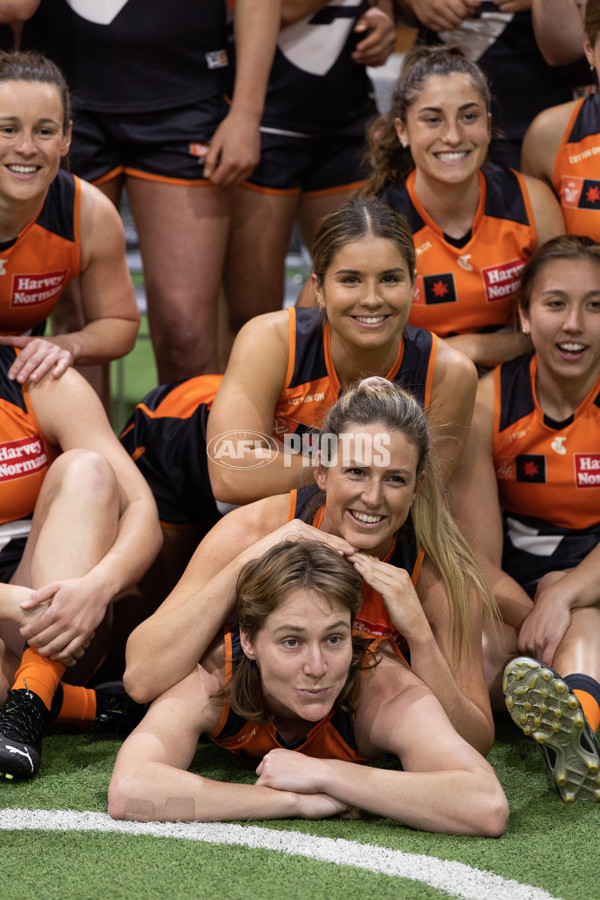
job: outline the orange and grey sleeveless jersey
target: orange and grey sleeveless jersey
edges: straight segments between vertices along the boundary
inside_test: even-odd
[[[158,506],[160,519],[165,524],[182,525],[194,522],[204,529],[212,527],[218,516],[208,477],[206,431],[208,415],[221,379],[216,376],[201,376],[178,383],[160,386],[149,393],[137,407],[121,435],[121,441],[148,481]],[[320,426],[326,412],[338,399],[340,383],[331,358],[329,325],[323,326],[318,308],[288,309],[289,329],[288,365],[283,389],[276,407],[272,435],[280,440],[293,452],[311,452],[311,430]],[[425,408],[429,406],[437,349],[437,338],[428,332],[407,325],[396,361],[387,376],[411,391]]]
[[[314,308],[289,309],[289,345],[288,365],[283,389],[276,408],[273,435],[283,440],[286,434],[302,434],[311,429],[320,427],[327,411],[337,401],[340,391],[340,383],[331,357],[331,337],[328,322],[323,327],[320,309]],[[425,409],[429,407],[437,349],[437,340],[435,336],[421,329],[406,326],[395,363],[385,377],[400,384],[414,395]]]
[[[384,636],[389,637],[400,649],[408,660],[408,648],[403,637],[394,626],[387,612],[382,596],[365,582],[363,586],[363,602],[355,621],[355,630],[363,636],[378,638]],[[384,561],[396,567],[405,569],[410,575],[412,583],[416,586],[424,558],[424,550],[416,545],[411,516],[396,536],[393,547]],[[290,493],[290,503],[287,521],[297,518],[315,527],[320,529],[324,513],[324,494],[321,495],[323,502],[319,505],[319,488],[315,485],[308,485]]]
[[[57,451],[47,445],[32,409],[27,387],[9,379],[6,374],[17,354],[14,348],[0,345],[0,525],[32,516],[49,465]]]
[[[417,278],[409,322],[443,336],[492,330],[511,325],[513,321],[515,295],[519,288],[522,269],[537,245],[537,234],[529,196],[522,177],[518,172],[487,163],[479,173],[480,197],[469,240],[459,247],[451,243],[425,210],[416,195],[414,187],[415,175],[414,170],[402,184],[389,184],[380,199],[397,212],[406,216],[413,232],[417,254]]]
[[[121,442],[144,476],[156,501],[161,522],[165,525],[174,527],[194,524],[205,534],[220,518],[212,492],[208,473],[206,429],[209,411],[222,379],[221,375],[205,375],[156,387],[138,404],[120,436]]]
[[[553,174],[553,188],[559,197],[568,234],[586,235],[599,242],[600,236],[600,95],[594,94],[577,102],[571,115],[555,159]]]
[[[260,725],[250,722],[232,711],[229,703],[225,703],[219,723],[209,739],[254,766],[272,749],[280,748],[293,750],[315,758],[326,759],[336,759],[359,763],[366,762],[368,758],[358,751],[354,732],[354,713],[333,709],[328,716],[316,723],[303,740],[290,745],[278,734],[274,723]],[[234,663],[241,652],[239,633],[225,631],[226,660],[225,679],[229,681]],[[381,641],[374,641],[369,644],[369,650],[375,652]]]
[[[0,334],[21,334],[44,322],[56,305],[66,284],[80,273],[81,264],[80,213],[80,180],[61,169],[50,187],[44,203],[39,213],[9,246],[0,244]]]
[[[544,414],[535,397],[536,356],[525,355],[503,364],[495,369],[495,402],[493,436],[493,455],[501,504],[505,513],[525,517],[534,517],[561,529],[582,530],[597,527],[600,522],[600,377],[573,415],[563,422],[556,422]]]

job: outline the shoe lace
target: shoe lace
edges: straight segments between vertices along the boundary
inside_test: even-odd
[[[26,689],[10,690],[6,702],[0,709],[0,731],[7,738],[25,743],[35,743],[39,742],[44,721],[44,717],[36,701],[38,698],[30,691]]]

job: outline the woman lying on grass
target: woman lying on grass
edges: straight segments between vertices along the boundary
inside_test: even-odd
[[[159,697],[120,750],[109,789],[109,813],[113,818],[143,821],[206,821],[284,818],[319,818],[365,810],[423,830],[498,837],[505,830],[509,808],[499,783],[487,760],[457,734],[431,691],[412,673],[387,637],[373,641],[352,637],[352,622],[362,603],[362,579],[351,564],[328,546],[318,541],[284,541],[242,569],[237,586],[237,628],[219,637],[193,672]],[[222,783],[188,771],[202,733],[257,768],[256,784]],[[403,770],[356,766],[390,753],[400,758]]]

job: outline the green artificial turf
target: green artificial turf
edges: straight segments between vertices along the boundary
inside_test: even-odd
[[[422,883],[270,850],[212,844],[174,838],[91,832],[0,831],[1,889],[2,900],[109,898],[179,898],[190,897],[312,900],[392,897],[396,900],[417,900],[444,897],[448,894]],[[575,900],[600,898],[600,868],[596,852],[600,807],[593,804],[564,805],[555,792],[537,747],[521,735],[510,723],[502,723],[490,757],[509,799],[511,813],[507,833],[500,839],[458,837],[417,832],[390,820],[370,816],[358,821],[334,819],[315,822],[291,820],[251,823],[266,828],[358,842],[458,862],[546,890],[551,897]],[[45,738],[42,770],[35,780],[0,784],[0,826],[3,808],[106,812],[106,792],[119,741],[84,735],[53,735]],[[215,779],[252,781],[254,776],[218,747],[202,742],[191,768]]]
[[[91,735],[54,735],[45,738],[42,771],[30,782],[0,782],[0,900],[181,900],[198,897],[208,900],[389,900],[439,900],[449,894],[421,882],[270,850],[153,836],[94,831],[5,830],[1,825],[7,810],[68,810],[106,814],[108,783],[120,742]],[[509,800],[511,814],[506,835],[496,840],[421,833],[386,819],[368,816],[361,820],[281,821],[251,823],[267,829],[337,839],[365,844],[365,855],[370,845],[463,863],[532,886],[531,899],[537,900],[535,889],[543,888],[550,897],[566,900],[600,900],[600,869],[596,845],[600,822],[600,804],[564,805],[556,793],[538,749],[509,722],[501,722],[489,760],[495,768]],[[119,432],[136,404],[158,383],[145,315],[136,347],[126,359],[111,366],[113,398],[113,426]],[[200,744],[192,769],[211,778],[252,782],[255,774],[242,768],[225,752],[209,743]],[[514,900],[509,888],[474,900]]]
[[[149,333],[147,316],[143,315],[137,340],[133,351],[123,359],[112,363],[110,369],[111,378],[112,412],[113,426],[117,434],[122,429],[132,412],[135,405],[143,399],[146,394],[156,386],[158,382],[156,368]]]

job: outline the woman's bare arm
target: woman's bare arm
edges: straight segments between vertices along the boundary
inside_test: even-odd
[[[494,772],[485,759],[456,733],[440,705],[428,688],[409,670],[397,660],[384,657],[378,667],[364,677],[355,720],[355,734],[359,750],[368,757],[375,758],[386,753],[398,756],[402,763],[402,771],[371,767],[357,768],[357,764],[333,759],[311,759],[288,750],[272,750],[258,767],[259,785],[298,792],[327,794],[345,805],[395,819],[411,827],[437,832],[491,836],[499,836],[505,830],[509,807]]]

